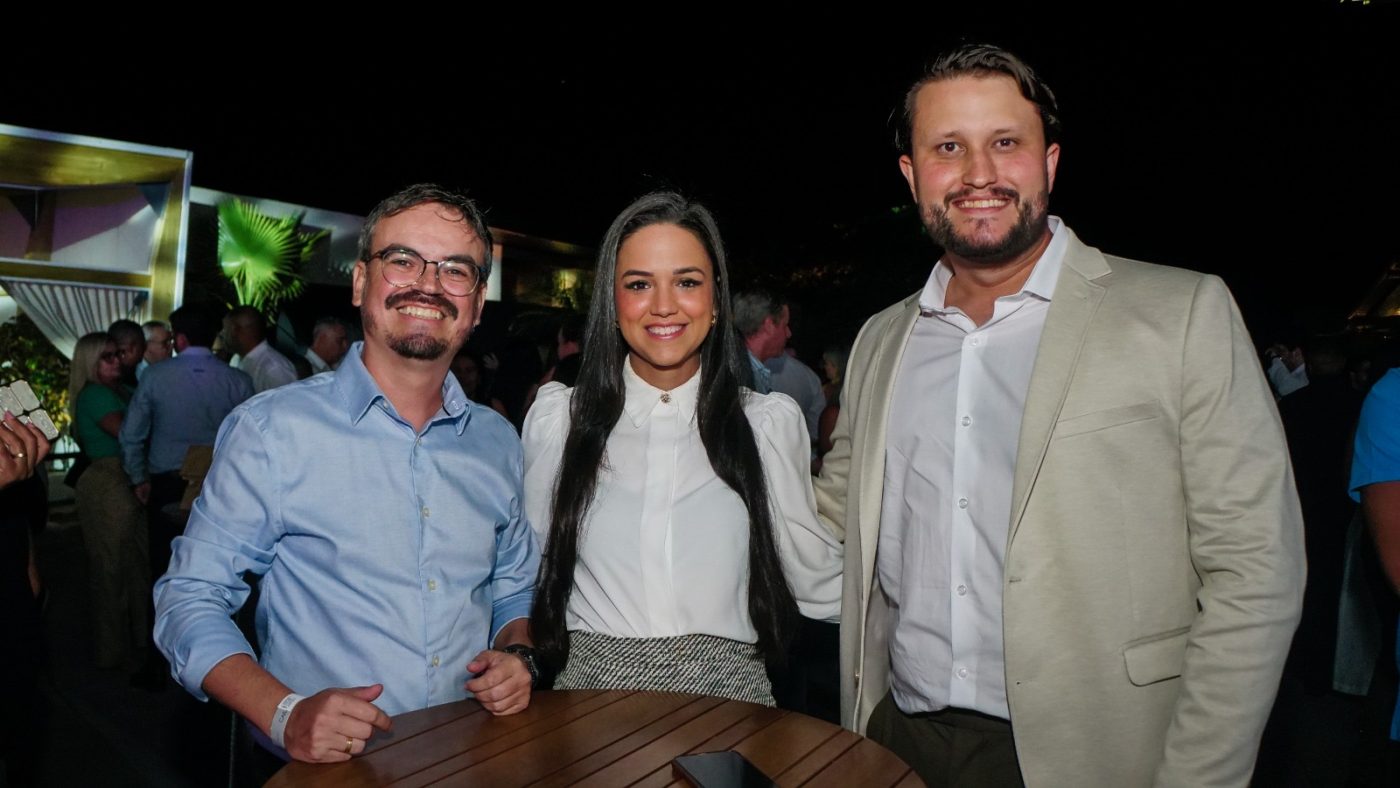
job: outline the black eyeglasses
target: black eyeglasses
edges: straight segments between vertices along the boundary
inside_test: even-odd
[[[370,260],[378,258],[384,262],[382,273],[384,279],[391,287],[402,288],[416,284],[422,277],[428,264],[436,265],[438,280],[444,292],[458,297],[472,295],[482,284],[482,269],[474,263],[454,260],[440,261],[427,260],[412,250],[395,247],[389,247],[370,256]]]
[[[120,353],[116,351],[108,351],[100,354],[99,356],[99,360],[104,362],[113,361],[119,361],[121,357]]]

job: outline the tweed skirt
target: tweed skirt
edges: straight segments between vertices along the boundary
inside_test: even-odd
[[[654,638],[621,638],[575,629],[569,633],[569,654],[567,663],[555,680],[554,689],[624,689],[689,693],[726,698],[769,706],[775,705],[764,663],[755,645],[708,635],[690,635]]]

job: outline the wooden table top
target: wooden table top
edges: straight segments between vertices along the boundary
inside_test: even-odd
[[[349,786],[420,786],[438,784],[489,786],[648,786],[689,785],[672,774],[671,759],[682,754],[726,750],[738,751],[781,786],[923,786],[920,780],[898,756],[858,734],[801,714],[747,703],[689,694],[618,691],[553,691],[536,693],[526,712],[495,718],[470,699],[396,716],[390,733],[372,739],[365,753],[347,762],[325,765],[291,762],[267,784],[270,788]]]

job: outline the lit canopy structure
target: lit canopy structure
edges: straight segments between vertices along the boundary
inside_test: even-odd
[[[1392,336],[1400,332],[1400,262],[1394,262],[1389,265],[1348,318],[1352,330],[1384,336]]]
[[[0,285],[32,319],[61,352],[70,357],[77,338],[90,331],[101,331],[117,318],[145,319],[152,314],[164,316],[179,305],[183,288],[192,152],[29,129],[0,124]]]

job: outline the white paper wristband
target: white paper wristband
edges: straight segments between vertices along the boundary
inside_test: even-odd
[[[272,720],[269,732],[269,736],[276,745],[285,749],[284,737],[286,725],[293,709],[305,697],[291,692],[280,702]]]

